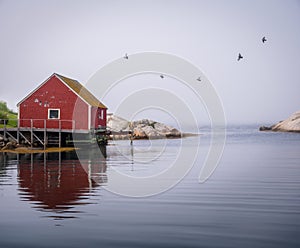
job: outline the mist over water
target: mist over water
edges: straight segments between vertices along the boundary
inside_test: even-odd
[[[166,192],[151,197],[141,198],[123,197],[106,191],[103,187],[109,183],[108,171],[113,168],[130,175],[140,176],[158,173],[166,168],[170,161],[174,160],[180,144],[180,139],[166,140],[166,146],[159,140],[154,140],[149,147],[149,141],[134,141],[134,153],[127,141],[117,141],[107,146],[105,159],[99,155],[99,149],[87,149],[85,163],[80,164],[75,153],[20,155],[0,153],[0,193],[1,209],[0,214],[1,222],[0,247],[67,247],[98,246],[113,247],[299,247],[300,213],[299,209],[300,201],[299,193],[300,187],[300,138],[300,134],[259,132],[256,126],[228,127],[226,145],[221,161],[211,178],[202,184],[198,184],[198,175],[209,147],[210,139],[209,130],[202,129],[200,148],[196,163],[186,177],[178,184]],[[148,163],[142,163],[138,160],[152,158],[164,145],[165,149],[155,160]],[[196,144],[197,137],[190,137],[188,145]]]

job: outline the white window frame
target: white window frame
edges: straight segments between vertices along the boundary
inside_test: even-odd
[[[102,108],[98,116],[98,118],[102,120],[104,119],[104,112]]]
[[[55,109],[49,108],[48,111],[48,119],[51,120],[56,120],[60,119],[60,109]],[[50,118],[50,111],[54,111],[52,110],[57,111],[58,111],[58,118]]]

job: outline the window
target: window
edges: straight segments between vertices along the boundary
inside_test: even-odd
[[[48,109],[48,119],[60,119],[60,109]]]
[[[98,117],[100,118],[98,119],[103,119],[104,118],[104,114],[102,109],[101,111]]]

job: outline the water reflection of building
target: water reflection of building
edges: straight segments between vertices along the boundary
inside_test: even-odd
[[[18,178],[20,194],[22,199],[31,201],[39,209],[63,213],[64,212],[75,205],[86,204],[86,197],[90,196],[95,188],[107,183],[106,170],[106,162],[104,156],[99,156],[99,149],[97,153],[86,152],[86,159],[77,160],[76,152],[44,154],[33,154],[19,155]]]

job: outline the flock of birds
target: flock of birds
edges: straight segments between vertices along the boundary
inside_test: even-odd
[[[240,52],[238,55],[237,61],[239,61],[244,58]],[[264,44],[267,40],[265,36],[261,39]],[[128,54],[127,56],[127,52],[123,58],[125,59],[129,59]],[[162,73],[160,76],[161,79],[164,79],[164,75]],[[198,81],[200,82],[201,81],[201,77],[198,77],[197,80]]]
[[[238,55],[237,61],[241,60],[242,58],[243,60],[243,57],[240,52]],[[262,38],[262,42],[265,43],[267,40],[265,36]]]

